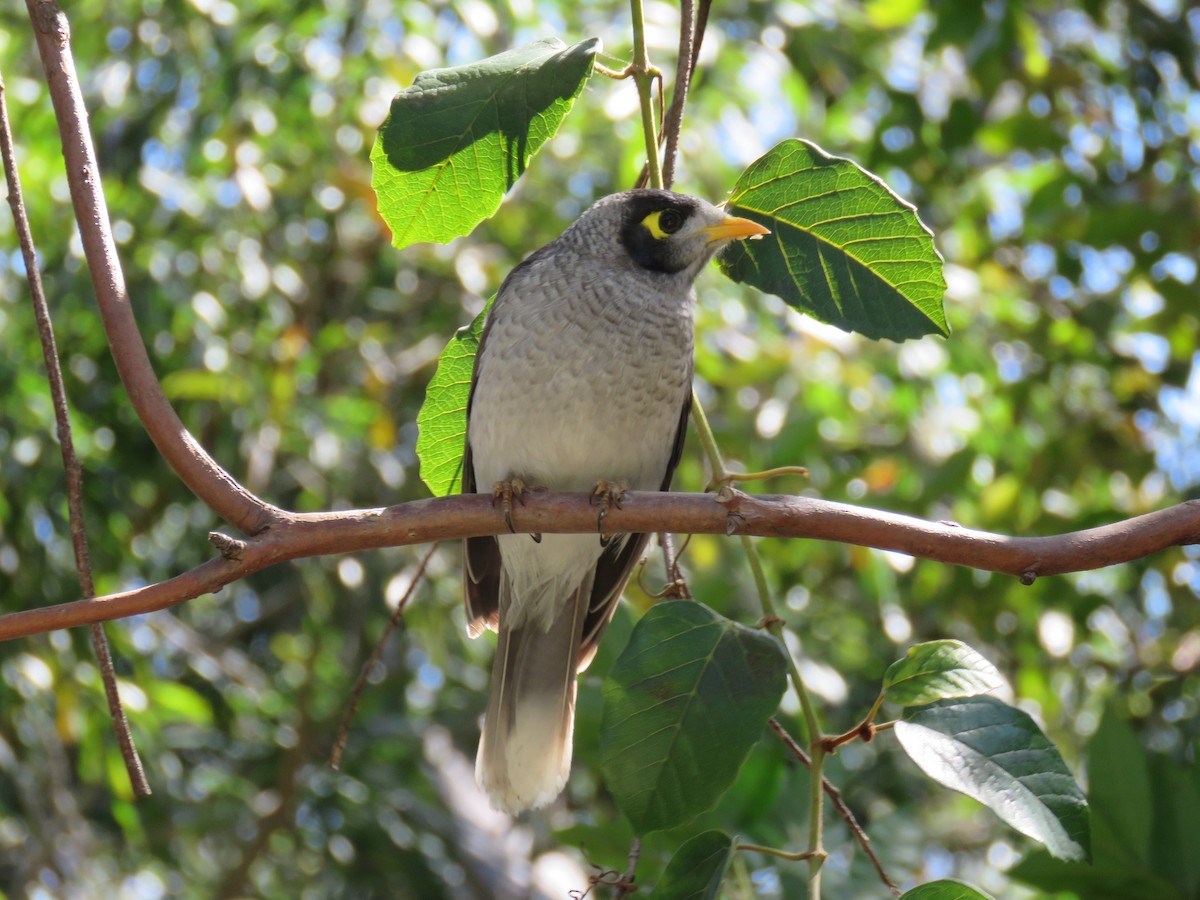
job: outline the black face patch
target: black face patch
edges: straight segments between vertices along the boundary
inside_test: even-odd
[[[626,200],[620,239],[627,252],[639,266],[652,271],[672,274],[685,269],[691,260],[670,236],[679,231],[697,211],[697,204],[692,199],[666,191],[647,190],[637,192]],[[655,212],[663,213],[667,218],[658,220],[671,227],[663,228],[667,235],[656,237],[645,224],[645,218]]]

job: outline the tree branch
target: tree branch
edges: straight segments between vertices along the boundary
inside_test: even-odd
[[[916,557],[1017,576],[1028,585],[1037,577],[1093,569],[1134,560],[1174,546],[1200,543],[1200,500],[1194,500],[1109,525],[1055,536],[1011,537],[862,507],[804,497],[773,495],[750,496],[727,488],[722,494],[630,492],[605,517],[605,533],[661,532],[816,538],[905,553]],[[297,558],[506,533],[503,513],[494,507],[490,495],[477,494],[416,501],[386,508],[303,514],[282,512],[272,528],[238,545],[236,554],[220,556],[166,581],[120,593],[0,616],[0,640],[136,615],[177,605],[268,567]],[[511,515],[518,533],[588,533],[597,530],[596,511],[587,493],[529,493]]]
[[[681,0],[680,7],[681,16],[679,48],[677,56],[677,68],[671,103],[665,116],[661,139],[664,144],[662,171],[663,187],[670,189],[674,181],[676,158],[685,102],[693,69],[692,65],[694,32],[695,0]]]
[[[83,508],[83,468],[75,451],[63,377],[51,318],[38,265],[35,245],[25,209],[7,108],[4,81],[0,75],[0,148],[8,191],[8,198],[22,252],[54,410],[67,490],[68,518],[77,573],[81,592],[86,599],[94,596],[94,585]],[[138,797],[150,796],[151,792],[120,698],[109,644],[101,623],[94,623],[89,628],[92,647],[101,676],[111,719],[134,795]]]
[[[276,517],[276,509],[253,495],[228,474],[200,445],[186,429],[165,396],[151,364],[131,309],[127,289],[110,226],[85,108],[71,52],[68,21],[54,0],[26,0],[61,135],[68,184],[99,309],[117,369],[137,416],[161,454],[188,488],[228,523],[248,534],[261,533]]]

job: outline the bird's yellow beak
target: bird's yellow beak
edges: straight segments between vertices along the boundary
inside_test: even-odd
[[[709,242],[721,240],[751,238],[771,234],[770,230],[758,223],[745,218],[728,216],[718,224],[706,227],[702,231]]]

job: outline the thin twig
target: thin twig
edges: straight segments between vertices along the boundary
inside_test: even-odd
[[[95,594],[82,501],[83,470],[75,450],[61,367],[53,327],[37,261],[36,250],[24,204],[7,107],[4,80],[0,74],[0,148],[8,189],[8,198],[21,248],[54,409],[67,490],[68,517],[76,568],[82,596],[89,599]],[[103,683],[110,716],[134,795],[138,797],[150,796],[151,792],[119,695],[109,644],[102,625],[93,622],[89,627],[89,635]]]
[[[599,74],[614,80],[624,80],[632,76],[632,66],[627,66],[620,69],[611,68],[601,63],[598,60],[593,63],[594,70]]]
[[[427,567],[439,545],[435,543],[428,548],[408,586],[398,603],[366,662],[362,666],[351,692],[349,703],[341,721],[330,756],[329,763],[330,767],[335,770],[339,769],[342,756],[344,752],[349,729],[357,710],[371,671],[378,664],[385,646],[391,635],[401,622],[408,603],[422,579]]]
[[[890,879],[870,844],[870,839],[842,798],[840,790],[831,783],[828,778],[822,776],[822,786],[839,814],[859,843],[870,860],[883,883],[898,897],[902,892],[900,888]],[[807,768],[811,769],[811,759],[799,745],[774,717],[768,721],[772,729],[793,755]]]
[[[806,861],[812,858],[815,851],[808,850],[804,851],[788,851],[772,847],[749,843],[745,843],[738,841],[733,849],[739,851],[755,852],[776,857],[789,861]]]
[[[832,754],[841,746],[854,740],[862,740],[868,742],[872,740],[877,730],[874,721],[884,701],[884,694],[881,692],[862,721],[847,731],[839,735],[826,735],[822,741],[822,747],[827,753]]]
[[[715,490],[725,485],[770,479],[783,476],[791,476],[808,477],[810,471],[804,466],[787,465],[754,472],[726,472],[719,480],[715,479],[707,485],[706,490]]]
[[[674,547],[673,535],[668,532],[660,532],[658,536],[663,555],[664,566],[667,582],[663,596],[672,599],[695,599],[678,562],[692,537],[690,533],[686,535],[683,543],[677,552]]]
[[[691,79],[696,69],[711,10],[712,0],[700,0],[694,27],[694,33],[689,64],[689,88]]]
[[[637,865],[640,853],[640,838],[635,836],[632,840],[629,852],[626,872],[624,876],[617,884],[614,893],[614,900],[622,900],[634,893],[638,889],[635,882]]]
[[[674,180],[676,160],[684,110],[694,64],[693,47],[695,34],[694,30],[695,0],[681,0],[681,16],[676,78],[673,86],[671,104],[664,118],[663,137],[664,143],[663,166],[663,183],[665,188],[671,188]]]
[[[693,13],[690,0],[684,0],[685,6],[681,7],[680,52],[676,82],[672,92],[672,103],[665,116],[665,124],[659,135],[659,146],[670,145],[664,159],[664,187],[670,188],[674,179],[674,168],[677,155],[677,147],[682,126],[683,110],[697,64],[707,24],[712,0],[700,0],[698,15]],[[642,170],[635,184],[636,188],[645,187],[649,182],[649,169],[647,164]],[[685,67],[683,46],[686,40],[690,48]],[[689,22],[688,16],[694,17],[694,22]],[[682,90],[679,82],[683,82]]]
[[[643,0],[630,0],[633,36],[633,60],[630,67],[638,90],[644,141],[647,157],[647,169],[650,188],[663,188],[662,172],[658,149],[658,137],[651,94],[655,77],[661,78],[661,73],[650,64],[646,45],[643,9]]]
[[[98,306],[117,370],[139,420],[163,457],[188,488],[221,518],[247,534],[258,534],[274,523],[276,510],[239,484],[203,448],[186,429],[165,396],[151,364],[130,306],[126,285],[111,230],[86,112],[70,46],[68,20],[53,0],[26,0],[60,133],[69,187]]]
[[[1200,543],[1200,499],[1104,526],[1047,537],[1012,537],[850,505],[801,496],[747,495],[732,491],[722,501],[710,494],[633,491],[622,495],[622,506],[608,511],[605,526],[610,533],[652,533],[661,532],[813,538],[893,551],[916,557],[1017,576],[1027,585],[1039,577],[1100,568],[1141,558],[1174,546]],[[282,513],[281,521],[266,532],[246,541],[238,560],[217,557],[166,581],[101,597],[0,615],[0,641],[164,609],[217,590],[252,573],[293,559],[509,532],[502,512],[493,507],[490,494],[471,494],[411,502],[387,508],[319,513]],[[596,519],[590,493],[528,494],[525,504],[511,511],[517,533],[595,533]]]

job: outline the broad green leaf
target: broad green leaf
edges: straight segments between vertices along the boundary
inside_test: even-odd
[[[1145,868],[1149,861],[1153,817],[1151,788],[1146,753],[1132,728],[1109,708],[1088,745],[1089,804],[1092,822],[1092,849],[1097,859],[1120,861],[1132,867]]]
[[[372,182],[381,216],[392,231],[394,247],[402,248],[419,241],[446,242],[467,233],[493,213],[542,145],[554,135],[590,76],[601,43],[596,37],[570,47],[553,37],[461,67],[433,70],[419,74],[411,87],[397,93],[371,152]]]
[[[1069,892],[1089,900],[1194,900],[1195,894],[1184,894],[1154,873],[1133,871],[1101,858],[1091,865],[1080,862],[1055,859],[1042,849],[1030,854],[1006,873],[1011,878],[1050,894]]]
[[[991,697],[980,696],[953,700],[943,700],[921,708],[906,710],[905,719],[896,723],[895,734],[906,752],[926,774],[943,785],[966,794],[989,807],[1014,829],[1042,843],[1056,858],[1076,860],[1089,858],[1089,825],[1086,801],[1060,754],[1028,714]]]
[[[1011,877],[1044,891],[1072,891],[1081,896],[1108,900],[1192,900],[1200,895],[1200,854],[1197,850],[1200,831],[1200,766],[1183,767],[1166,754],[1148,753],[1128,723],[1109,708],[1088,747],[1089,805],[1091,816],[1093,865],[1054,859],[1043,851],[1032,852],[1008,872]]]
[[[417,416],[418,434],[416,445],[421,478],[434,496],[446,496],[459,490],[461,486],[461,465],[465,447],[466,413],[475,356],[492,299],[470,324],[457,330],[438,358],[437,368],[426,389],[425,399]]]
[[[786,661],[779,643],[767,634],[725,619],[699,603],[679,601],[658,603],[637,623],[629,642],[605,683],[600,742],[601,769],[615,800],[640,834],[682,824],[714,805],[736,777],[739,768],[781,699],[786,683]]]
[[[796,308],[830,324],[874,338],[906,339],[933,333],[949,334],[942,302],[946,287],[941,257],[934,246],[932,234],[919,219],[914,208],[891,191],[879,178],[846,159],[830,156],[814,144],[794,139],[782,142],[749,167],[739,179],[726,206],[731,213],[762,223],[773,232],[761,240],[736,242],[720,257],[720,267],[729,277],[777,295]]]
[[[971,647],[957,640],[940,640],[915,645],[909,648],[905,658],[892,664],[884,675],[883,692],[886,699],[903,707],[928,704],[937,700],[971,696],[988,693],[1006,686],[1004,678],[995,667]]]
[[[985,893],[979,889],[954,879],[943,879],[920,885],[902,894],[899,900],[993,900],[992,895]]]
[[[720,831],[714,830],[700,834],[684,843],[671,859],[657,884],[649,896],[649,900],[714,900],[718,897],[723,876],[733,853],[734,842],[732,837]]]
[[[1153,835],[1150,843],[1151,856],[1150,869],[1180,888],[1182,895],[1192,898],[1200,897],[1200,773],[1200,764],[1193,762],[1185,768],[1167,754],[1151,754],[1149,758],[1152,788],[1154,796]]]

